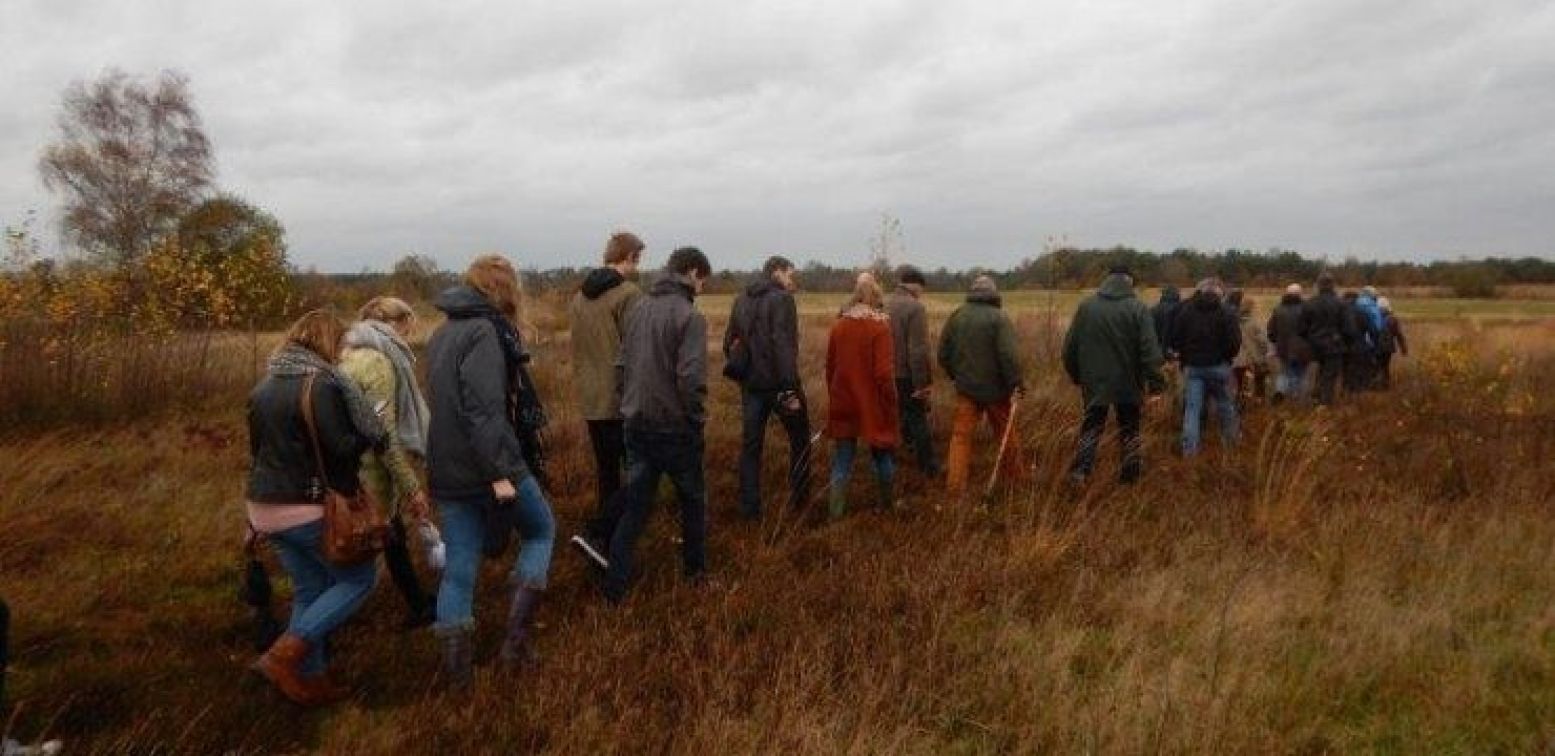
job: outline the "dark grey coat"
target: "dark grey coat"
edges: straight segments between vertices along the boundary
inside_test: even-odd
[[[750,370],[742,385],[747,391],[770,392],[800,389],[801,384],[798,368],[798,326],[797,307],[793,295],[769,278],[763,278],[750,285],[735,301],[723,343],[723,350],[727,358],[736,339],[742,341],[750,351]]]
[[[684,281],[667,278],[656,283],[628,316],[618,365],[622,415],[627,429],[651,432],[700,433],[706,421],[707,369],[707,320],[694,306],[694,289]]]
[[[511,423],[509,409],[514,382],[508,371],[496,327],[485,318],[493,307],[479,292],[463,285],[443,292],[434,303],[449,319],[432,336],[427,344],[428,402],[431,415],[427,448],[428,485],[432,495],[457,498],[489,493],[492,482],[505,479],[518,486],[530,473],[523,459],[521,444]]]

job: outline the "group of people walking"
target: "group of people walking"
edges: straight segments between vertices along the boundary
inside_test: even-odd
[[[480,561],[506,553],[511,532],[520,535],[508,586],[508,611],[498,662],[515,671],[534,663],[530,628],[546,588],[557,530],[544,475],[544,405],[529,374],[520,279],[511,262],[494,254],[475,259],[461,281],[433,302],[448,320],[432,334],[425,349],[427,392],[421,390],[410,342],[418,328],[414,309],[387,296],[370,301],[350,327],[326,310],[307,313],[291,327],[249,400],[251,466],[245,495],[251,541],[271,543],[293,584],[292,613],[286,629],[252,667],[300,705],[325,705],[350,694],[329,669],[328,637],[360,608],[377,579],[376,558],[341,564],[326,554],[325,494],[369,492],[389,510],[386,567],[407,604],[409,627],[431,625],[441,647],[443,683],[456,690],[471,686],[474,662],[474,597]],[[1019,434],[1009,431],[1024,376],[1015,331],[992,278],[977,277],[931,351],[922,272],[904,265],[889,297],[872,274],[862,274],[829,332],[824,371],[828,402],[823,431],[813,435],[799,360],[798,272],[790,260],[774,256],[735,301],[722,342],[724,376],[740,385],[742,437],[737,511],[748,521],[763,517],[762,460],[767,427],[775,416],[788,441],[787,502],[800,509],[810,501],[811,463],[822,433],[832,440],[826,510],[833,519],[846,515],[853,464],[867,449],[878,507],[895,507],[896,454],[903,447],[924,476],[942,477],[951,496],[967,491],[974,431],[985,416],[1000,442],[995,474],[1013,483],[1023,479]],[[634,282],[646,246],[637,236],[622,232],[608,239],[601,266],[588,274],[569,306],[573,378],[595,465],[595,509],[571,543],[590,563],[604,599],[620,603],[630,591],[635,550],[665,476],[676,494],[684,578],[698,584],[707,576],[707,499],[704,462],[708,383],[708,322],[695,303],[712,271],[707,255],[692,246],[676,249],[646,293]],[[1064,369],[1082,389],[1086,409],[1071,478],[1089,476],[1109,411],[1123,428],[1123,481],[1137,481],[1142,467],[1139,438],[1141,404],[1168,384],[1162,365],[1177,360],[1185,381],[1183,452],[1197,452],[1201,405],[1215,404],[1227,440],[1235,440],[1237,376],[1262,376],[1260,349],[1279,355],[1279,396],[1300,397],[1308,363],[1318,364],[1319,399],[1331,366],[1349,376],[1362,362],[1351,358],[1352,340],[1368,337],[1370,375],[1386,376],[1387,344],[1404,345],[1396,319],[1358,319],[1333,304],[1331,280],[1307,303],[1295,286],[1258,339],[1244,340],[1247,322],[1214,281],[1203,282],[1186,303],[1169,291],[1153,312],[1136,298],[1128,271],[1117,268],[1079,309],[1064,343]],[[936,362],[956,389],[947,462],[941,468],[927,420]],[[421,588],[410,554],[411,532],[420,534],[442,576],[435,593]],[[430,522],[435,505],[442,534]]]

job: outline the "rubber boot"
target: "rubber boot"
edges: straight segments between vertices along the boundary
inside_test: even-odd
[[[444,682],[447,689],[457,693],[467,693],[473,685],[473,627],[457,627],[440,629],[435,631],[442,644],[443,668]]]
[[[300,705],[311,706],[321,703],[318,697],[320,691],[314,681],[303,677],[300,668],[309,651],[309,643],[295,634],[288,633],[283,635],[261,656],[251,665],[250,669],[268,680],[288,699]]]
[[[519,585],[514,591],[508,619],[506,636],[499,652],[499,664],[507,671],[518,671],[531,667],[538,663],[538,656],[534,651],[529,637],[531,620],[541,600],[542,591],[527,585]]]
[[[831,520],[837,520],[843,517],[846,513],[848,506],[846,500],[846,495],[840,485],[834,485],[829,493],[829,516]]]

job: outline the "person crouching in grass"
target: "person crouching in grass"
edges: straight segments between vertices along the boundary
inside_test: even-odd
[[[322,549],[323,505],[326,489],[349,495],[359,490],[358,473],[364,451],[387,449],[387,433],[355,384],[334,367],[347,327],[329,311],[317,310],[307,313],[291,326],[281,347],[271,356],[266,374],[250,395],[248,409],[251,463],[247,486],[247,512],[250,526],[273,544],[293,585],[293,606],[288,629],[250,668],[274,684],[286,698],[305,706],[328,704],[346,698],[350,691],[328,680],[325,639],[358,610],[375,585],[376,559],[341,567],[326,559]],[[303,402],[311,402],[314,428],[311,433],[303,414]],[[315,456],[314,433],[321,464]]]
[[[868,445],[874,464],[877,482],[877,504],[884,510],[893,505],[892,483],[895,469],[893,451],[899,440],[898,392],[894,372],[893,338],[887,315],[882,311],[883,293],[877,282],[859,281],[849,302],[830,332],[825,369],[829,398],[827,434],[834,440],[829,490],[829,515],[835,520],[847,513],[847,487],[856,450],[861,440]]]
[[[489,536],[505,539],[507,527],[516,527],[521,537],[520,551],[511,577],[512,591],[505,638],[499,657],[504,666],[515,669],[533,658],[528,629],[547,583],[556,528],[550,504],[523,454],[514,411],[521,388],[521,366],[528,358],[517,326],[521,321],[521,289],[515,268],[505,257],[489,255],[476,258],[464,276],[464,283],[442,293],[434,303],[449,319],[430,338],[427,348],[431,417],[428,440],[429,488],[442,516],[447,553],[438,599],[436,633],[441,640],[446,684],[457,692],[468,689],[473,681],[473,598],[483,546]]]

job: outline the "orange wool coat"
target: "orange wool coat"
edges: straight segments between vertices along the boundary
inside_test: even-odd
[[[843,313],[830,332],[825,371],[829,397],[827,435],[834,439],[860,439],[872,449],[893,449],[899,441],[898,399],[894,377],[893,341],[889,323],[885,314],[863,305],[856,305]]]

